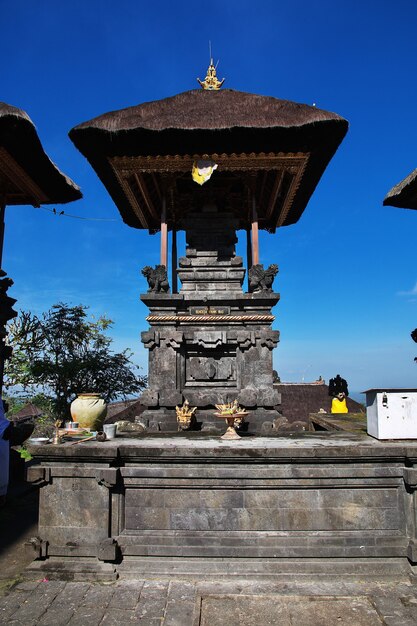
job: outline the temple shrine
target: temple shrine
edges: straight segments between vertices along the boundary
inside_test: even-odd
[[[30,469],[31,480],[41,487],[38,535],[29,544],[35,560],[26,571],[32,578],[99,579],[183,578],[240,581],[247,577],[283,581],[301,575],[307,578],[417,575],[416,497],[417,489],[417,444],[412,441],[378,441],[361,432],[293,433],[287,436],[273,428],[279,400],[273,385],[272,352],[279,339],[271,310],[280,297],[272,288],[278,265],[264,267],[258,241],[259,229],[267,230],[272,238],[276,229],[297,222],[328,163],[347,131],[347,122],[339,116],[302,104],[222,88],[211,63],[202,88],[104,115],[73,128],[69,136],[93,166],[129,226],[160,234],[161,259],[155,268],[142,259],[149,290],[140,297],[149,308],[148,326],[141,339],[149,351],[149,387],[143,395],[147,428],[139,435],[120,434],[110,441],[89,440],[31,447],[35,463]],[[242,426],[228,438],[211,432],[226,425],[215,416],[238,408]],[[236,255],[236,231],[246,230],[247,248],[245,259]],[[185,230],[186,252],[178,254],[176,232]],[[236,429],[235,418],[227,417],[228,431]],[[252,437],[239,436],[245,425]],[[173,246],[168,256],[168,232]]]
[[[327,165],[347,131],[348,123],[340,116],[307,105],[222,88],[212,61],[204,81],[199,81],[202,88],[106,114],[79,125],[70,132],[70,138],[90,162],[115,202],[125,223],[132,227],[160,233],[160,264],[155,268],[147,266],[143,269],[150,289],[140,297],[149,308],[149,329],[142,332],[142,342],[149,351],[149,387],[141,397],[146,410],[142,416],[151,430],[176,431],[175,407],[186,400],[197,409],[195,429],[210,430],[224,426],[213,417],[215,404],[237,400],[250,414],[245,427],[251,432],[259,432],[265,423],[272,427],[281,398],[273,387],[272,352],[279,342],[279,332],[272,329],[272,307],[279,301],[279,294],[273,291],[273,280],[278,271],[277,265],[262,266],[258,240],[259,228],[274,234],[277,228],[297,222]],[[235,249],[238,230],[246,231],[247,243],[246,265]],[[176,233],[181,230],[186,234],[186,254],[178,258]],[[168,255],[168,231],[172,231],[172,250]]]

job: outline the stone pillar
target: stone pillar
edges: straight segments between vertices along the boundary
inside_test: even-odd
[[[259,283],[256,293],[243,293],[242,286],[245,274],[242,258],[235,255],[236,233],[239,223],[233,214],[219,210],[213,205],[206,205],[201,210],[189,213],[182,225],[186,232],[186,255],[179,259],[178,275],[182,283],[179,294],[150,293],[140,298],[152,311],[148,318],[151,328],[142,334],[142,340],[149,353],[149,387],[142,396],[142,402],[147,408],[142,416],[153,429],[176,430],[175,406],[187,399],[192,406],[197,406],[197,429],[224,429],[224,423],[215,417],[214,405],[238,399],[249,411],[249,432],[260,432],[265,421],[270,425],[278,414],[275,408],[280,402],[279,394],[273,389],[272,349],[278,344],[279,333],[271,329],[272,320],[271,309],[279,299],[279,295]]]

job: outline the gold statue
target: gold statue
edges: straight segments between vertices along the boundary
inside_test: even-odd
[[[192,419],[197,408],[197,407],[190,408],[189,401],[185,399],[182,407],[176,406],[176,413],[178,425],[178,430],[184,430],[189,428],[191,424]]]
[[[222,86],[226,78],[223,78],[220,82],[216,75],[216,69],[213,62],[213,58],[210,59],[210,64],[208,68],[206,77],[204,81],[201,81],[198,77],[197,80],[202,88],[206,90],[219,90]]]

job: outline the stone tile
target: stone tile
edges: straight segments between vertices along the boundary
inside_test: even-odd
[[[63,604],[67,606],[71,606],[73,605],[76,607],[80,605],[84,596],[90,588],[92,584],[88,583],[74,582],[70,582],[65,585],[63,590],[58,594],[54,601],[54,604]]]
[[[135,611],[136,618],[140,620],[143,619],[162,619],[164,615],[166,603],[166,597],[141,597]]]
[[[31,592],[17,610],[12,616],[13,620],[21,621],[29,626],[29,624],[36,624],[56,597],[65,587],[65,583],[60,581],[51,581],[46,583],[42,583],[35,589]]]
[[[417,624],[417,606],[416,608],[417,599],[411,595],[404,598],[393,597],[393,593],[385,596],[372,596],[371,601],[374,606],[386,625],[387,626],[411,626]]]
[[[164,626],[177,626],[192,625],[196,617],[197,608],[196,601],[191,598],[183,600],[179,599],[170,601],[167,602],[165,612],[164,623],[163,621]]]
[[[76,609],[59,605],[49,607],[40,620],[37,622],[39,626],[66,626],[71,619]]]
[[[171,600],[173,598],[185,599],[186,598],[195,597],[197,592],[197,588],[195,584],[190,582],[184,581],[171,581],[169,585],[168,592],[168,600]]]
[[[104,616],[105,609],[98,607],[85,607],[85,606],[77,609],[67,626],[98,626],[101,622]]]
[[[323,626],[323,624],[346,626],[381,626],[381,621],[377,612],[371,604],[366,598],[353,597],[349,598],[326,598],[309,597],[300,599],[292,599],[288,604],[288,610],[292,624],[307,624],[310,626]]]
[[[23,581],[14,587],[13,591],[32,591],[39,587],[41,583],[38,581]]]
[[[119,608],[110,608],[106,610],[106,611],[103,619],[99,626],[124,626],[130,623],[137,623],[137,618],[134,610],[126,610]],[[140,623],[142,626],[142,619]]]
[[[155,594],[159,596],[166,596],[168,592],[169,585],[169,581],[155,581],[152,580],[144,582],[142,590],[141,595],[145,595],[147,596]]]
[[[114,589],[113,586],[94,584],[93,583],[87,591],[82,600],[82,606],[101,607],[106,608],[110,602],[114,593]]]
[[[144,620],[149,620],[162,619],[164,615],[167,597],[169,583],[162,581],[146,581],[143,586],[135,612],[137,619]]]
[[[277,601],[276,597],[260,596],[247,597],[239,596],[213,596],[211,597],[202,598],[201,611],[200,626],[229,626],[233,625],[246,626],[254,626],[254,616],[256,616],[256,623],[262,624],[262,626],[291,626],[288,610],[286,603]],[[294,624],[303,623],[311,623],[305,622],[294,622]]]
[[[21,592],[14,589],[9,595],[5,596],[0,599],[0,623],[7,623],[8,619],[14,614],[25,601],[29,596],[29,592]]]
[[[119,586],[113,586],[114,592],[109,604],[109,609],[134,609],[137,605],[144,583],[143,581],[135,581],[129,584],[124,583]]]

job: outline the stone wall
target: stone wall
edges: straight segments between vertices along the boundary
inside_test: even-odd
[[[44,557],[33,568],[48,571],[112,568],[122,575],[191,573],[231,575],[247,572],[264,576],[273,576],[285,572],[332,572],[380,574],[414,570],[417,559],[416,527],[417,444],[384,443],[355,435],[307,435],[295,441],[283,438],[254,438],[228,444],[216,438],[204,438],[196,432],[195,439],[150,437],[139,440],[118,439],[104,444],[91,443],[74,446],[44,447],[35,452],[39,464],[31,469],[32,477],[43,485],[41,490],[38,555]]]

